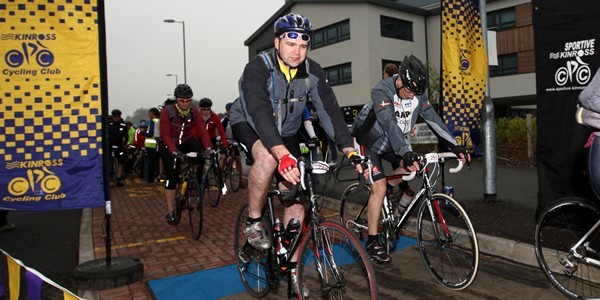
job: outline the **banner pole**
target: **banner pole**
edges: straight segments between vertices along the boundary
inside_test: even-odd
[[[496,148],[494,106],[490,96],[490,86],[489,71],[487,77],[487,81],[484,100],[484,110],[482,114],[482,129],[484,161],[484,201],[496,201],[497,197],[496,182],[497,184],[496,153]],[[487,56],[489,54],[488,47],[486,1],[484,0],[480,0],[480,15],[482,32],[486,53]]]
[[[80,290],[99,290],[108,289],[130,284],[139,281],[143,278],[143,264],[139,259],[128,257],[117,257],[113,259],[111,256],[111,214],[110,185],[109,174],[111,150],[108,141],[108,124],[107,120],[108,112],[108,103],[106,41],[105,19],[104,8],[104,0],[97,0],[99,50],[101,91],[102,129],[103,168],[105,207],[105,248],[106,255],[105,259],[98,259],[89,261],[76,266],[72,273],[73,281],[73,285]]]

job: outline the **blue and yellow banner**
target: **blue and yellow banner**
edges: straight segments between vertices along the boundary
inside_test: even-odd
[[[488,64],[487,55],[483,38],[479,8],[479,0],[442,0],[442,68],[441,73],[442,87],[443,119],[459,144],[464,145],[477,152],[479,137],[479,122],[480,112],[485,95],[488,72]]]
[[[102,143],[101,77],[98,16],[98,6],[95,0],[17,0],[0,2],[0,79],[2,83],[0,90],[0,196],[0,208],[22,210],[69,209],[104,206]]]

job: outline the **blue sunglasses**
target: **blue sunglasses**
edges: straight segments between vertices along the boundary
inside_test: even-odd
[[[290,39],[296,40],[299,36],[303,41],[310,41],[310,36],[309,34],[293,32],[286,32],[282,34],[281,33],[280,38],[283,38],[287,36]]]

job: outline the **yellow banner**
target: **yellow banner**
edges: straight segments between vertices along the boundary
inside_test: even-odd
[[[478,139],[478,123],[480,112],[485,95],[488,72],[488,61],[483,38],[479,8],[479,2],[475,0],[442,0],[442,76],[443,118],[450,130],[455,136],[459,144],[468,146],[470,148],[477,145]],[[472,132],[477,135],[477,140],[473,141]]]
[[[5,195],[0,202],[0,206],[16,209],[63,209],[98,206],[103,205],[101,152],[102,144],[101,74],[99,44],[98,11],[96,0],[19,0],[0,3],[0,65],[2,86],[0,96],[0,194]],[[81,184],[85,180],[93,185]],[[89,201],[84,204],[78,200]]]

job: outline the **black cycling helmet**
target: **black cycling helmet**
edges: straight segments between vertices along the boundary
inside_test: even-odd
[[[226,104],[225,107],[226,111],[228,111],[232,108],[231,107],[233,104],[234,103],[230,102]]]
[[[188,99],[192,98],[193,94],[193,92],[190,86],[186,84],[178,84],[174,91],[174,96],[177,98],[184,99]]]
[[[199,107],[204,108],[210,108],[212,107],[212,103],[211,99],[207,98],[202,98],[199,102]]]
[[[115,109],[111,111],[111,115],[114,117],[120,117],[122,116],[122,112],[118,109]]]
[[[293,32],[306,33],[312,36],[313,32],[312,24],[309,19],[302,16],[301,14],[290,13],[284,16],[283,16],[276,20],[274,24],[274,30],[275,36],[280,37],[282,33],[289,32]]]
[[[422,95],[426,90],[428,83],[428,77],[426,68],[420,60],[411,54],[410,56],[405,56],[399,69],[399,75],[403,85],[416,94],[414,95]]]

